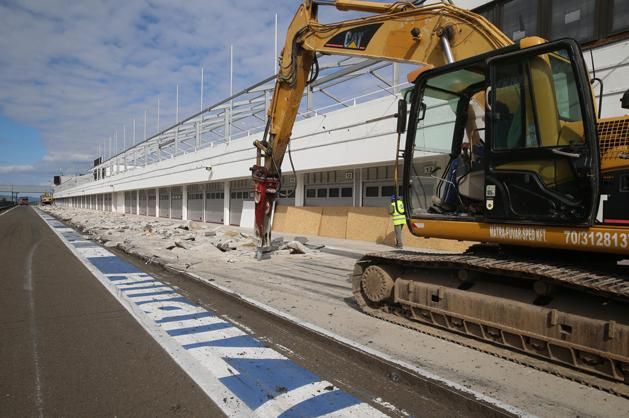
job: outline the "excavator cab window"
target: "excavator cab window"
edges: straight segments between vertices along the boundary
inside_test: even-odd
[[[545,224],[569,224],[586,225],[593,222],[598,198],[598,159],[594,109],[586,71],[578,45],[574,41],[564,40],[516,51],[499,51],[481,59],[474,59],[425,72],[418,78],[409,119],[405,165],[407,208],[412,217]]]
[[[488,103],[490,145],[487,150],[485,197],[485,214],[488,219],[545,224],[591,224],[598,194],[597,183],[593,181],[598,173],[598,154],[596,150],[593,104],[578,46],[569,40],[552,43],[489,59],[490,85]]]
[[[408,189],[413,216],[440,217],[444,216],[459,217],[468,217],[482,212],[482,193],[484,181],[484,168],[482,161],[484,134],[484,107],[485,71],[482,66],[475,65],[444,72],[440,70],[434,77],[428,74],[416,93],[415,112],[411,114],[413,131],[412,163],[406,162],[410,169]]]

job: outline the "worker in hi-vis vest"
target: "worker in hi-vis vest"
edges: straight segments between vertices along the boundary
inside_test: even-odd
[[[391,203],[389,208],[389,212],[394,226],[396,243],[395,248],[403,248],[402,233],[403,226],[406,222],[405,212],[404,205],[401,198],[393,195],[391,197]]]

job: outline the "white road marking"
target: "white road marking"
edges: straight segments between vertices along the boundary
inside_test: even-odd
[[[35,320],[35,308],[33,292],[32,263],[35,252],[41,241],[37,241],[30,249],[27,256],[25,284],[24,289],[28,292],[29,306],[29,325],[32,343],[34,371],[35,375],[35,402],[39,418],[43,417],[43,401],[40,366],[39,358],[37,330]]]
[[[112,256],[112,253],[98,246],[89,247],[77,248],[75,249],[86,258],[95,258],[108,257]],[[76,242],[72,243],[76,245]]]
[[[10,212],[18,207],[19,206],[14,206],[13,208],[9,209],[4,212],[0,213],[0,216],[3,216]]]

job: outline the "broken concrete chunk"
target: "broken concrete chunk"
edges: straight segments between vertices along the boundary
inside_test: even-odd
[[[237,249],[236,244],[233,240],[228,240],[226,241],[222,241],[215,244],[218,249],[224,252]]]
[[[108,248],[117,247],[119,243],[115,241],[108,241],[104,243],[104,246]]]
[[[300,242],[296,241],[292,241],[279,248],[281,249],[279,250],[288,249],[291,251],[291,254],[305,254],[309,252],[309,250]]]
[[[180,240],[175,240],[174,242],[175,246],[186,250],[190,248],[190,246],[189,245],[185,243]]]
[[[206,231],[204,235],[206,237],[213,237],[217,235],[215,231]]]
[[[146,224],[143,228],[144,231],[150,233],[152,233],[153,232],[153,228],[151,224]]]
[[[304,243],[308,242],[308,238],[301,236],[297,236],[292,240],[295,241],[296,241],[302,244],[306,244]]]

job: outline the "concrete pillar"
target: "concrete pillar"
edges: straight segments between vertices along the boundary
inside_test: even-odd
[[[159,197],[160,199],[159,192],[159,188],[156,188],[155,190],[156,194],[155,205],[156,205],[155,209],[155,213],[156,217],[158,217],[160,216],[159,209]]]
[[[363,207],[363,202],[362,187],[363,189],[362,172],[363,171],[360,167],[354,170],[354,174],[353,197],[354,195],[353,202],[355,207]]]
[[[230,225],[230,194],[231,189],[229,181],[225,181],[224,184],[224,208],[223,206],[224,212],[224,225]]]
[[[140,205],[140,198],[139,200],[140,191],[138,190],[136,190],[136,214],[140,215],[140,209],[139,211]]]
[[[187,193],[188,195],[187,185],[183,185],[182,188],[182,220],[188,220],[187,201]]]
[[[304,173],[296,173],[296,177],[295,200],[295,206],[299,207],[303,207],[305,203],[305,177]]]

